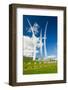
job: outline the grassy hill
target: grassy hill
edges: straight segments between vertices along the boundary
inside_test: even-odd
[[[55,60],[50,59],[52,60],[48,59],[50,60],[44,60],[46,61],[42,60],[38,61],[38,60],[33,61],[31,57],[23,57],[23,73],[24,75],[33,74],[42,74],[53,73],[57,73],[57,61]]]

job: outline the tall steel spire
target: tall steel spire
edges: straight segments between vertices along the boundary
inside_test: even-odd
[[[34,31],[35,31],[33,26],[31,24],[29,20],[27,18],[27,20],[32,32],[33,44],[34,45],[33,52],[33,60],[36,60],[36,37]]]
[[[46,30],[47,32],[48,21],[47,22],[45,27],[44,38],[44,61],[46,59],[47,55],[46,44]]]
[[[41,29],[40,38],[40,56],[42,60],[42,31]]]

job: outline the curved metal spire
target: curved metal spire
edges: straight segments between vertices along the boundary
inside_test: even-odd
[[[44,59],[46,59],[47,55],[46,44],[46,32],[47,32],[48,20],[45,27],[44,38]]]

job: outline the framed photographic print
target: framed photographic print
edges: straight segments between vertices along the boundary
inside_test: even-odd
[[[54,6],[49,6],[35,5],[17,4],[12,4],[10,5],[9,6],[9,85],[16,86],[30,85],[45,84],[65,83],[66,81],[66,7]]]

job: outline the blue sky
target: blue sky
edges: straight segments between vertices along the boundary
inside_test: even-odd
[[[57,17],[55,16],[42,16],[28,15],[23,15],[23,32],[24,30],[23,35],[31,37],[32,35],[32,33],[31,32],[27,32],[29,28],[29,23],[28,25],[27,19],[29,19],[29,22],[30,20],[32,27],[36,21],[36,24],[37,22],[39,26],[38,33],[35,35],[38,37],[39,37],[41,29],[42,29],[42,38],[44,35],[45,27],[47,20],[48,22],[48,24],[46,36],[47,37],[46,42],[47,55],[49,56],[53,55],[51,56],[56,56],[57,58]],[[44,53],[44,48],[43,51]]]

